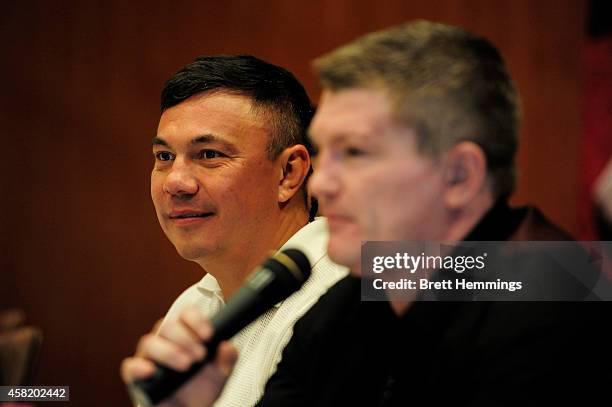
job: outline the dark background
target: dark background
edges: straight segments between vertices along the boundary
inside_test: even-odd
[[[463,26],[491,39],[503,52],[523,98],[524,120],[519,158],[520,184],[512,202],[538,204],[550,217],[571,232],[578,232],[577,208],[582,126],[582,54],[585,42],[587,3],[579,0],[432,0],[425,2],[399,0],[377,1],[338,0],[154,1],[36,1],[4,2],[0,7],[1,62],[0,67],[1,194],[0,223],[0,308],[19,307],[25,310],[29,322],[42,328],[45,336],[36,385],[70,385],[72,405],[105,406],[129,405],[118,372],[121,359],[132,353],[138,337],[150,328],[183,289],[201,278],[200,268],[181,259],[158,227],[149,195],[149,174],[152,163],[150,141],[157,128],[160,86],[172,73],[201,54],[250,53],[292,70],[303,82],[315,102],[320,92],[309,63],[313,58],[364,33],[415,18],[425,18]]]

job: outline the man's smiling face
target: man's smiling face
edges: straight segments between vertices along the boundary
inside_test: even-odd
[[[267,155],[267,148],[270,138],[270,127],[264,115],[254,113],[251,99],[245,96],[223,92],[214,92],[194,96],[164,111],[160,119],[157,135],[153,141],[153,153],[155,161],[151,176],[151,195],[161,227],[182,257],[195,261],[221,255],[230,248],[245,247],[270,230],[269,222],[274,222],[274,212],[277,208],[278,175],[274,165]]]

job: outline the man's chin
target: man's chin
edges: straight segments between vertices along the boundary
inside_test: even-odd
[[[179,245],[175,244],[175,247],[179,255],[186,260],[191,261],[197,262],[211,255],[211,250],[200,246],[196,247],[184,245]]]
[[[351,245],[346,243],[340,244],[335,244],[331,239],[328,245],[328,255],[332,261],[338,264],[349,268],[351,273],[355,275],[360,275],[360,264],[361,260],[360,245],[356,244]]]

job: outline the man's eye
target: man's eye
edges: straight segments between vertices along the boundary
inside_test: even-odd
[[[357,157],[362,156],[366,153],[364,151],[358,148],[352,147],[347,147],[342,151],[343,156],[348,157]]]
[[[171,153],[166,151],[162,151],[154,154],[155,158],[160,161],[169,161],[174,159],[174,155]]]
[[[219,158],[223,156],[223,154],[217,151],[213,150],[202,150],[199,154],[199,158],[206,159],[212,159]]]

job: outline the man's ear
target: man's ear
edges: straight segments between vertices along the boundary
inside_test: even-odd
[[[475,143],[470,141],[462,141],[450,149],[446,156],[443,178],[444,184],[443,198],[445,206],[449,209],[454,210],[463,208],[469,205],[487,186],[487,163],[485,155],[481,147]]]
[[[311,165],[310,156],[305,146],[298,144],[287,148],[280,154],[277,160],[281,167],[279,179],[278,200],[281,203],[289,201],[297,192],[303,184]]]

